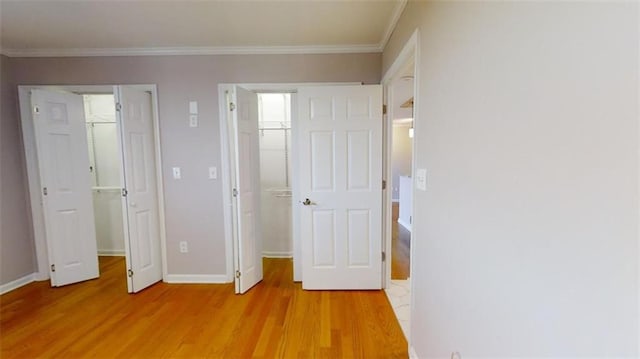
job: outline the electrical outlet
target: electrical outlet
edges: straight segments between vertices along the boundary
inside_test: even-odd
[[[179,248],[181,253],[188,253],[188,245],[186,241],[182,241],[180,242],[179,243]]]
[[[217,179],[217,168],[215,167],[209,167],[209,179]]]

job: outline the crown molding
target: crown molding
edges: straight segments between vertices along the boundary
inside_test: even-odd
[[[378,46],[380,49],[380,51],[383,51],[389,41],[392,34],[395,29],[400,18],[409,0],[399,0],[395,7],[393,11],[392,16],[388,24],[385,32]]]
[[[0,48],[0,54],[9,57],[94,57],[117,56],[174,56],[197,55],[245,55],[298,54],[335,54],[358,53],[381,53],[387,44],[409,0],[398,0],[386,29],[379,43],[375,44],[355,45],[322,45],[300,46],[236,46],[188,47],[108,48],[69,48],[65,49],[45,48],[28,49],[10,48]]]
[[[248,55],[271,54],[333,54],[356,53],[378,53],[383,51],[379,45],[349,45],[331,46],[319,45],[317,46],[248,46],[226,47],[166,47],[144,48],[80,48],[58,49],[16,49],[2,48],[0,53],[9,57],[92,57],[115,56],[161,56],[184,55]]]

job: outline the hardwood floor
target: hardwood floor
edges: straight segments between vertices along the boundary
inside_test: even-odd
[[[138,358],[172,357],[247,358],[408,358],[407,343],[383,291],[302,291],[300,283],[292,283],[292,262],[288,259],[264,259],[264,280],[245,295],[234,295],[233,285],[177,284],[159,283],[135,295],[126,294],[124,258],[100,257],[101,279],[59,288],[50,288],[48,282],[37,282],[0,296],[0,341],[2,358],[62,357],[67,358],[99,357]]]
[[[391,279],[408,279],[410,272],[410,245],[411,233],[397,222],[399,210],[399,206],[398,203],[393,203],[392,208],[392,252]]]

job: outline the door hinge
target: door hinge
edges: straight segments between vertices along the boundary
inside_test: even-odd
[[[383,115],[387,114],[387,106],[385,103],[382,107],[382,113]]]
[[[126,188],[122,188],[122,197],[127,197],[128,193],[128,192]]]
[[[233,197],[237,197],[238,193],[237,189],[235,187],[232,191],[232,193]]]
[[[382,190],[385,190],[386,188],[386,180],[382,180]]]
[[[233,102],[229,103],[229,105],[230,111],[234,111],[236,109],[236,105]]]
[[[121,111],[122,107],[121,103],[116,103],[115,106],[116,111]]]
[[[52,264],[51,267],[51,272],[55,272],[55,264]]]
[[[48,191],[47,187],[43,187],[43,195],[46,196],[48,195]]]
[[[385,262],[386,260],[386,254],[383,250],[383,252],[381,252],[381,256],[382,262]]]
[[[240,278],[241,276],[241,272],[240,271],[236,271],[235,276],[237,277],[235,278]]]
[[[127,272],[128,277],[133,277],[134,273],[131,269],[128,269]]]
[[[408,224],[412,224],[412,216],[410,216],[409,221],[410,223]]]

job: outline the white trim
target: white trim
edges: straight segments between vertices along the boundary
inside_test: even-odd
[[[36,273],[32,273],[2,285],[0,285],[0,295],[4,294],[21,287],[33,282],[36,281]]]
[[[419,358],[416,352],[414,347],[410,345],[409,348],[409,358],[412,359],[419,359]]]
[[[262,254],[263,258],[293,258],[293,251],[263,251]]]
[[[392,196],[391,202],[394,203],[399,203],[399,198],[393,198]]]
[[[231,158],[230,145],[228,141],[228,127],[227,92],[232,91],[232,86],[225,84],[218,84],[218,94],[220,135],[221,157],[221,174],[222,184],[223,206],[224,231],[225,243],[226,277],[227,281],[233,281],[234,264],[233,247],[233,235],[231,222],[233,221],[233,206],[231,194],[232,188],[231,177]]]
[[[418,63],[418,30],[416,29],[404,45],[402,49],[385,74],[382,81],[384,94],[384,99],[388,109],[383,136],[384,142],[383,158],[384,164],[384,177],[390,185],[383,193],[383,247],[385,252],[391,254],[392,250],[392,232],[390,224],[392,223],[392,201],[393,191],[388,189],[392,187],[393,181],[391,164],[392,154],[392,137],[394,122],[387,119],[393,118],[393,107],[388,105],[393,102],[393,93],[391,83],[401,76],[401,72],[412,57],[414,60],[414,97],[417,103],[417,90],[419,82]],[[391,261],[386,261],[382,268],[383,288],[389,287],[391,280]],[[415,170],[415,155],[412,155],[412,174]],[[412,141],[412,153],[415,154],[416,140]],[[416,109],[418,104],[414,106],[414,119],[418,118]]]
[[[640,327],[640,263],[636,264],[638,273],[637,276],[637,292],[638,290],[637,299],[637,320],[638,322],[637,327]],[[638,179],[637,196],[636,200],[640,202],[640,141],[639,140],[637,152],[638,156]],[[640,210],[638,216],[637,239],[638,243],[637,248],[637,260],[640,260]],[[638,116],[638,138],[640,138],[640,91],[637,96],[638,96],[637,106]],[[638,330],[637,352],[636,354],[640,356],[640,330]],[[638,72],[637,79],[637,84],[640,88],[640,72]],[[637,16],[640,16],[640,6],[637,6]],[[640,33],[640,22],[638,22],[638,33]],[[639,50],[640,48],[640,37],[638,40]],[[640,203],[636,204],[640,207]],[[640,56],[640,49],[639,54]]]
[[[217,284],[230,283],[227,275],[225,274],[210,275],[196,274],[191,275],[185,274],[170,274],[165,277],[164,282],[174,284],[186,283],[191,284]]]
[[[392,34],[395,29],[400,18],[409,0],[399,0],[396,5],[393,11],[392,16],[388,24],[385,32],[378,46],[382,52],[387,44]]]
[[[406,222],[400,218],[398,218],[397,223],[403,227],[408,231],[411,233],[411,224]]]
[[[10,57],[91,57],[114,56],[158,56],[199,55],[247,55],[270,54],[335,54],[358,53],[380,53],[383,49],[382,44],[386,44],[387,39],[377,44],[351,45],[326,45],[304,46],[240,46],[186,47],[160,47],[138,48],[78,48],[56,49],[51,48],[31,49],[17,49],[3,48],[1,54]],[[387,30],[390,36],[398,19],[389,24],[394,26]],[[394,11],[398,11],[398,5]]]
[[[226,85],[232,88],[235,84],[245,89],[256,92],[262,92],[269,93],[267,92],[286,93],[297,93],[297,89],[300,87],[323,86],[354,86],[361,85],[364,83],[358,82],[311,82],[307,83],[272,83],[274,84],[266,83],[249,83],[233,84],[229,83],[220,85]],[[292,115],[294,110],[292,108]]]
[[[98,256],[109,256],[124,257],[125,255],[125,251],[123,250],[102,249],[98,249]]]
[[[419,30],[417,28],[406,42],[398,55],[383,76],[382,83],[384,87],[387,104],[392,102],[393,95],[390,90],[392,81],[399,77],[400,72],[412,57],[413,58],[414,84],[413,92],[415,101],[414,104],[414,120],[419,119],[420,99],[419,89],[420,81],[420,53]],[[386,161],[386,172],[385,174],[387,181],[391,181],[391,170],[389,163],[391,156],[391,140],[389,135],[392,130],[392,121],[387,121],[386,129],[387,135],[386,150],[384,154],[384,161]],[[384,195],[383,213],[386,223],[391,223],[391,191],[387,191]],[[383,247],[387,253],[391,253],[391,231],[388,225],[383,234]],[[388,261],[383,269],[383,284],[385,288],[389,286],[391,281],[391,261]],[[416,151],[418,140],[417,135],[412,142],[412,173],[415,173],[416,163]],[[411,358],[418,358],[417,354],[412,344],[414,342],[412,333],[415,331],[410,330],[410,335],[407,339]],[[415,247],[413,244],[410,248],[410,275],[414,272],[415,260],[414,255]],[[410,280],[410,303],[415,303],[415,280]],[[410,305],[409,326],[415,316],[415,305]],[[419,134],[420,121],[414,121],[414,130]],[[388,106],[389,110],[386,118],[392,118],[393,107]],[[412,213],[416,213],[415,208],[416,201],[412,200]],[[415,184],[412,188],[412,198],[415,198]]]

